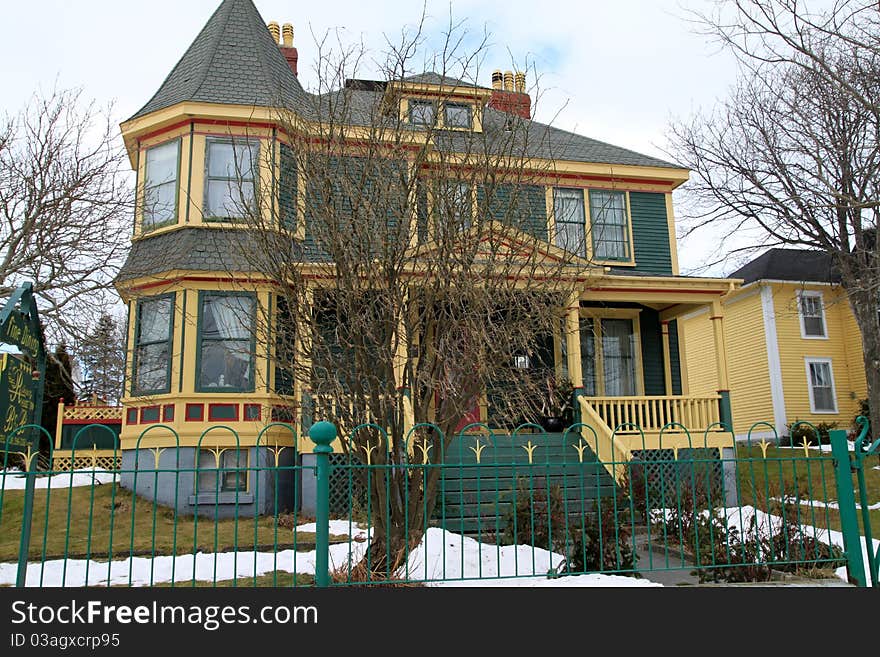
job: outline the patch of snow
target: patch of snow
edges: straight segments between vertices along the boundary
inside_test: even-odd
[[[58,474],[48,477],[37,477],[35,481],[35,489],[45,489],[51,486],[52,489],[64,489],[72,487],[77,487],[106,484],[114,481],[117,475],[113,472],[101,469],[82,469],[71,472]],[[0,470],[0,490],[24,490],[26,486],[26,478],[22,471],[11,469]]]
[[[802,506],[806,506],[810,508],[818,508],[839,509],[839,503],[834,501],[829,502],[825,502],[818,500],[801,499],[797,502]],[[880,509],[880,502],[867,506],[868,510],[876,510]],[[857,502],[854,507],[859,510],[863,507]],[[781,498],[773,497],[773,501],[782,502]],[[786,502],[790,503],[794,503],[795,499],[787,499]]]

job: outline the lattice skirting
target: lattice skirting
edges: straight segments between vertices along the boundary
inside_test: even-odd
[[[347,518],[355,510],[359,509],[364,513],[367,507],[366,498],[366,489],[354,468],[331,468],[329,485],[330,491],[330,512],[333,517]],[[343,454],[330,454],[330,465],[343,465],[349,463],[349,457]]]
[[[723,464],[719,448],[686,448],[678,450],[677,457],[673,449],[638,450],[633,452],[633,458],[627,466],[632,486],[644,490],[647,481],[647,505],[651,508],[661,508],[666,506],[675,505],[680,496],[696,494],[699,501],[710,500],[721,504],[725,496],[722,488],[724,479]]]
[[[76,466],[71,469],[72,459],[70,456],[57,456],[53,457],[53,471],[68,471],[72,469],[89,469],[118,470],[121,466],[121,455],[115,456],[98,456],[94,458],[88,454],[76,455]]]

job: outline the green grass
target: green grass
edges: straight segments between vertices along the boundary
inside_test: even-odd
[[[236,550],[314,549],[314,533],[297,532],[295,545],[292,526],[307,523],[311,518],[291,515],[233,519],[215,521],[209,518],[184,516],[171,509],[141,498],[134,498],[131,493],[114,484],[94,486],[35,491],[29,559],[83,558],[88,557],[99,559],[139,556],[185,554],[198,551],[213,552]],[[23,491],[12,490],[3,493],[2,515],[0,519],[0,562],[16,561],[18,557],[24,499]],[[331,542],[348,541],[347,536],[331,536]]]
[[[772,446],[768,447],[765,458],[759,446],[739,446],[737,455],[739,465],[738,478],[744,504],[750,504],[765,511],[773,512],[779,506],[772,499],[792,496],[802,500],[810,500],[822,502],[837,502],[838,498],[833,461],[830,453],[810,449],[806,458],[802,449],[782,449]],[[840,531],[840,515],[837,509],[803,505],[791,506],[800,510],[800,523]],[[880,502],[880,471],[871,468],[879,463],[877,457],[869,457],[864,462],[868,506]],[[874,538],[880,537],[880,509],[869,512]],[[853,486],[858,504],[857,479],[853,475]],[[861,510],[857,511],[861,523]]]

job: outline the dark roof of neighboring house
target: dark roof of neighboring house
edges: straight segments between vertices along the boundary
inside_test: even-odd
[[[728,278],[741,278],[746,283],[762,280],[779,280],[797,282],[839,282],[840,278],[838,273],[832,265],[831,257],[827,252],[796,249],[774,248],[759,256],[729,275]]]
[[[461,87],[484,88],[476,84],[455,78],[439,74],[435,72],[426,72],[402,78],[403,82],[429,84],[438,85],[443,85],[453,87]]]
[[[149,102],[134,115],[132,119],[187,101],[267,107],[287,107],[297,109],[305,106],[306,94],[268,30],[266,24],[251,0],[224,0],[217,9]]]

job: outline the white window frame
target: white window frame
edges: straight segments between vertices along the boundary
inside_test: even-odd
[[[797,306],[801,335],[802,339],[819,340],[828,340],[827,322],[824,304],[823,293],[819,291],[805,290],[799,290],[797,294]],[[807,335],[805,328],[802,298],[809,297],[818,298],[821,312],[823,335]]]
[[[829,415],[838,414],[839,410],[836,392],[836,388],[832,360],[831,358],[813,357],[805,357],[805,371],[810,403],[811,413],[816,414],[824,414]],[[829,369],[831,384],[832,399],[834,404],[834,410],[820,410],[816,408],[812,383],[810,372],[810,364],[827,364]]]

